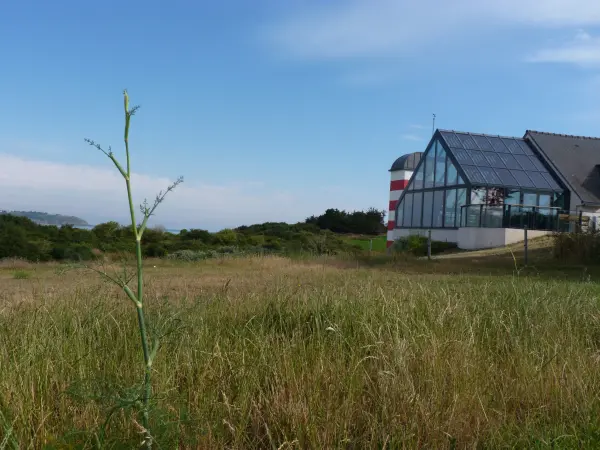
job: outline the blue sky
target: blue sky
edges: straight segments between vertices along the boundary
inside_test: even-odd
[[[349,210],[388,206],[389,167],[397,156],[424,149],[431,133],[431,115],[436,112],[438,127],[519,136],[527,129],[600,136],[600,2],[589,0],[422,0],[331,0],[267,0],[82,2],[69,0],[52,2],[22,0],[3,4],[0,19],[0,48],[3,58],[0,76],[0,186],[4,194],[0,209],[32,209],[80,215],[91,222],[128,218],[121,183],[107,159],[82,142],[88,136],[122,153],[122,88],[128,88],[133,103],[143,106],[132,122],[131,141],[137,201],[150,197],[180,174],[186,181],[161,207],[154,221],[169,227],[219,228],[265,221],[298,221],[332,206]]]

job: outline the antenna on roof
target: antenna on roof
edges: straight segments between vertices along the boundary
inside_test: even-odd
[[[436,115],[434,112],[433,116],[432,133],[432,137],[435,132],[435,125]]]

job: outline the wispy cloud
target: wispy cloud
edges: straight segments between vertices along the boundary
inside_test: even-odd
[[[408,126],[410,127],[409,128],[420,130],[428,129],[427,128],[427,127],[423,125],[417,124],[412,124]]]
[[[386,56],[418,51],[423,46],[437,42],[441,38],[447,40],[457,35],[491,33],[499,27],[533,27],[580,27],[600,24],[600,3],[596,0],[455,0],[451,2],[444,0],[424,0],[417,2],[410,0],[350,0],[324,6],[323,2],[313,3],[303,11],[276,24],[270,31],[271,40],[286,54],[309,59],[340,59],[360,57]]]
[[[0,152],[0,188],[3,194],[0,203],[0,209],[15,210],[33,210],[76,215],[94,223],[108,220],[127,221],[128,207],[123,194],[123,182],[118,173],[110,168],[99,168],[83,165],[75,165],[28,159]],[[269,221],[298,221],[335,205],[336,195],[313,197],[308,194],[296,193],[275,189],[260,182],[253,181],[219,185],[196,184],[192,181],[188,180],[176,189],[159,208],[153,221],[169,227],[201,227],[213,230],[225,227]],[[134,199],[138,205],[144,198],[153,199],[157,192],[169,185],[170,179],[133,173]]]
[[[574,38],[558,46],[547,48],[540,50],[526,60],[531,62],[544,63],[560,63],[575,64],[583,66],[594,66],[600,64],[600,37],[594,37],[583,30],[579,30]]]
[[[401,137],[404,140],[419,142],[424,140],[421,136],[414,134],[406,133],[408,134],[402,134]]]

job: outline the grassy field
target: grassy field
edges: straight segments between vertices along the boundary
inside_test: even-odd
[[[365,250],[369,250],[370,241],[372,240],[372,252],[383,252],[386,250],[386,246],[387,238],[385,234],[381,236],[355,236],[350,238],[349,241],[351,243],[360,246],[361,249]]]
[[[153,427],[161,448],[288,448],[599,448],[600,442],[600,292],[595,271],[583,268],[519,267],[519,261],[481,258],[427,261],[399,260],[395,264],[321,259],[295,261],[279,258],[255,258],[184,264],[148,261],[147,290],[150,320],[168,331],[154,366]],[[141,360],[134,311],[118,290],[98,280],[93,274],[60,271],[60,266],[4,262],[0,270],[0,444],[1,448],[94,448],[94,436],[119,398],[125,398],[140,379]],[[141,440],[130,410],[116,412],[107,426],[105,448],[134,448]]]

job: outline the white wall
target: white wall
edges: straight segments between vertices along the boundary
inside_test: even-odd
[[[456,229],[431,229],[432,241],[455,242],[460,249],[471,250],[500,247],[520,242],[524,240],[524,230],[520,229],[502,228],[486,228],[465,227]],[[402,229],[393,229],[388,236],[388,240],[396,240],[402,237],[413,235],[418,235],[427,236],[428,230],[424,229]],[[528,238],[531,239],[549,234],[552,232],[540,230],[528,230]]]
[[[464,227],[458,229],[457,238],[457,244],[459,248],[470,250],[501,247],[518,242],[524,241],[524,230],[520,229],[506,228],[486,228]],[[540,230],[528,230],[528,238],[533,238],[549,234],[552,232]]]

